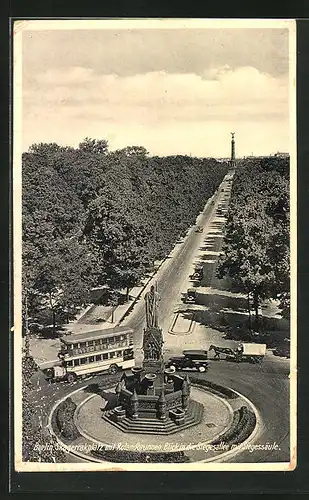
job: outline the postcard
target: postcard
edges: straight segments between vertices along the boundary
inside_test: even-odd
[[[14,20],[12,37],[13,109],[13,219],[14,325],[10,333],[14,347],[14,454],[16,471],[190,471],[248,471],[253,470],[290,471],[296,468],[297,369],[296,292],[296,28],[294,20],[222,19],[151,19]]]

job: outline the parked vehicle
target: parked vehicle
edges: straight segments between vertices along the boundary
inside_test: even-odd
[[[237,362],[248,361],[254,363],[258,363],[262,362],[264,357],[266,353],[266,344],[248,343],[240,343],[236,349],[234,349],[227,347],[221,347],[213,345],[210,346],[209,351],[213,350],[215,354],[214,359],[220,360],[222,354],[227,359],[233,360]]]
[[[266,353],[266,344],[250,343],[242,343],[235,349],[235,358],[236,362],[247,361],[254,363],[258,363],[262,362]]]
[[[203,269],[204,271],[203,265],[199,265],[199,264],[195,266],[195,268],[194,273],[189,277],[193,280],[196,280],[201,281],[203,277]]]
[[[290,358],[290,343],[288,342],[284,342],[284,343],[278,346],[273,352],[274,355],[277,356],[283,357]]]
[[[185,299],[185,303],[196,303],[196,290],[193,288],[189,288],[186,293]]]
[[[208,368],[208,364],[207,360],[208,358],[207,351],[203,350],[184,350],[182,356],[176,356],[169,358],[169,359],[166,365],[169,368],[175,368],[175,370],[181,370],[186,369],[197,370],[200,372],[205,372]]]

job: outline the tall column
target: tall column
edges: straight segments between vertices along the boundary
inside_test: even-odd
[[[235,134],[233,131],[231,134],[232,137],[231,142],[231,155],[230,166],[233,168],[235,165],[235,137],[234,139]]]

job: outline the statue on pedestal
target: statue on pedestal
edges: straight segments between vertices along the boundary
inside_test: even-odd
[[[144,354],[144,360],[150,360],[157,361],[161,360],[162,356],[163,337],[162,332],[158,325],[158,306],[160,299],[159,293],[157,291],[157,286],[151,286],[150,290],[145,296],[146,320],[146,328],[144,332],[143,346]]]
[[[152,327],[158,328],[158,307],[160,299],[159,293],[158,293],[156,288],[158,288],[152,285],[150,291],[145,294],[146,319],[146,322],[147,328]]]

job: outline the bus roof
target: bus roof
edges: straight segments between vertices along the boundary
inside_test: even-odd
[[[186,356],[191,356],[206,355],[207,353],[207,351],[205,350],[184,350],[183,353]]]
[[[75,334],[65,335],[61,338],[61,342],[68,344],[73,344],[81,342],[93,340],[106,337],[113,335],[114,336],[128,333],[129,334],[133,334],[133,329],[126,327],[120,327],[98,330],[91,331]]]

